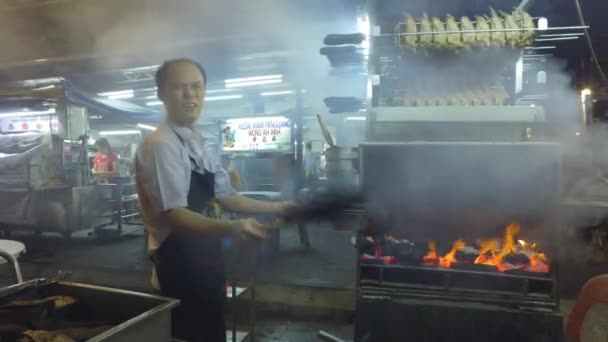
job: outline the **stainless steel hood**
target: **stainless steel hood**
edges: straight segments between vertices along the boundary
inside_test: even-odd
[[[416,240],[444,238],[448,240],[463,238],[477,238],[501,235],[505,226],[513,221],[520,221],[533,223],[545,220],[556,206],[559,197],[560,159],[560,146],[554,143],[482,143],[464,142],[446,143],[413,142],[409,143],[365,143],[360,146],[361,166],[361,187],[367,199],[369,217],[385,231],[397,233]]]

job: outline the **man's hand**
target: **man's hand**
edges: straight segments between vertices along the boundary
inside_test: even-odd
[[[268,235],[268,227],[260,223],[256,220],[252,218],[242,219],[235,221],[236,231],[239,233],[257,240],[265,240]]]
[[[290,209],[292,209],[296,205],[292,202],[277,202],[276,201],[275,206],[274,214],[278,216],[284,216],[288,213]]]
[[[222,207],[236,213],[251,214],[268,214],[278,216],[282,216],[287,213],[287,209],[292,206],[291,202],[280,202],[257,200],[246,197],[238,194],[236,194],[223,197],[217,199]]]

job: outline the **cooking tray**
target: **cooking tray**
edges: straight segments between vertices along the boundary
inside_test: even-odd
[[[31,286],[6,296],[3,302],[8,300],[23,299],[27,300],[45,298],[53,296],[64,296],[76,298],[78,302],[75,306],[55,319],[39,321],[35,328],[46,330],[56,330],[70,328],[86,328],[104,326],[109,327],[87,341],[117,341],[121,342],[134,341],[148,341],[152,342],[171,341],[171,310],[180,304],[178,300],[122,290],[83,284],[67,282],[53,282],[40,286]],[[3,321],[0,325],[0,331],[26,325],[21,322],[15,322],[8,324]],[[30,319],[35,317],[36,312],[28,312],[33,315]]]

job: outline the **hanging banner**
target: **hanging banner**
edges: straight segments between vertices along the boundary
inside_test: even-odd
[[[222,149],[225,151],[289,151],[292,149],[291,126],[289,119],[282,117],[261,117],[257,118],[253,118],[231,119],[221,126],[222,132]]]

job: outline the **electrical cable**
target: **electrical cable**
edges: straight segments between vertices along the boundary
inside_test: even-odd
[[[607,81],[606,76],[600,63],[598,59],[594,48],[591,39],[589,31],[587,28],[584,28],[585,35],[589,49],[591,53],[592,60],[595,64],[598,70],[603,81],[605,82]],[[582,10],[579,0],[574,0],[576,6],[577,12],[581,26],[588,26],[586,25]]]

